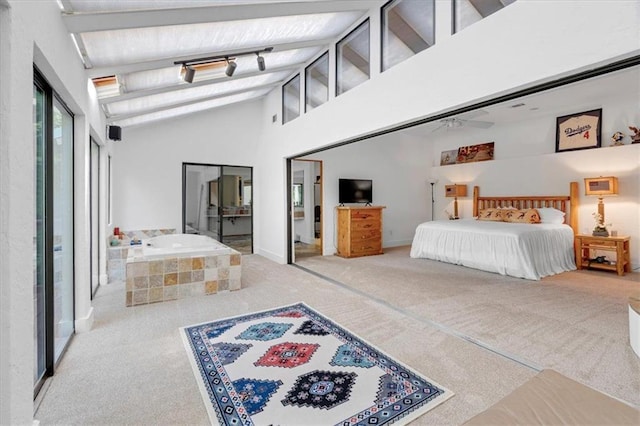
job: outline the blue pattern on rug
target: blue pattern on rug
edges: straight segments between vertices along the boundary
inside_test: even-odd
[[[262,411],[263,407],[267,404],[270,398],[283,383],[279,380],[275,381],[269,380],[258,380],[242,378],[233,382],[234,387],[236,388],[240,396],[241,400],[249,415],[253,415]]]
[[[352,366],[356,367],[369,368],[374,366],[376,364],[372,361],[370,361],[359,353],[357,349],[349,344],[343,344],[337,349],[336,353],[332,359],[329,364],[335,366]]]
[[[300,334],[311,335],[324,336],[329,334],[329,332],[323,329],[322,324],[309,320],[304,322],[300,328],[293,333],[296,334]]]
[[[213,350],[216,352],[222,363],[224,365],[230,364],[234,362],[243,354],[250,348],[254,345],[250,344],[225,343],[224,342],[212,345]]]
[[[294,324],[286,324],[266,322],[257,325],[253,325],[236,337],[236,339],[266,341],[275,339],[280,337],[290,329]]]
[[[207,409],[213,421],[224,425],[295,424],[303,419],[306,424],[333,424],[346,426],[380,424],[403,424],[450,397],[451,392],[439,387],[302,303],[270,310],[183,328],[185,337],[201,380],[200,385],[209,405]],[[237,343],[237,339],[253,340],[250,344]],[[377,383],[377,386],[358,386],[358,383]],[[287,368],[272,369],[282,363],[288,363]],[[307,354],[303,362],[300,357],[305,350]],[[348,369],[359,368],[357,373]],[[296,332],[288,333],[295,326]],[[279,392],[281,398],[273,398]]]
[[[321,371],[316,370],[298,377],[295,383],[282,402],[283,405],[288,405],[303,406],[322,409],[330,409],[347,401],[350,395],[352,387],[357,377],[356,373]]]

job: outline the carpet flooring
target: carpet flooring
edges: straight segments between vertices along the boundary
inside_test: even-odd
[[[41,425],[138,424],[210,424],[177,328],[302,301],[415,370],[453,391],[456,396],[415,420],[412,424],[458,425],[488,408],[531,378],[543,367],[554,369],[580,382],[632,404],[640,404],[640,361],[629,347],[626,302],[627,293],[639,289],[640,273],[620,277],[606,272],[576,271],[533,282],[473,270],[462,267],[408,257],[408,247],[387,250],[384,255],[349,260],[331,256],[306,258],[298,263],[316,273],[310,273],[293,266],[277,264],[257,255],[243,256],[243,288],[239,291],[128,308],[122,302],[123,282],[101,286],[94,300],[95,321],[92,331],[75,335],[34,415]],[[329,280],[313,274],[320,273],[330,276]]]
[[[628,322],[628,296],[640,290],[640,274],[636,272],[620,277],[609,272],[586,270],[568,272],[535,281],[514,278],[424,259],[410,259],[408,247],[385,249],[385,255],[346,259],[335,256],[316,257],[300,260],[299,265],[335,280],[363,294],[369,295],[419,320],[426,321],[479,342],[491,349],[539,369],[546,368],[553,369],[575,380],[636,406],[640,407],[640,360],[630,348]]]

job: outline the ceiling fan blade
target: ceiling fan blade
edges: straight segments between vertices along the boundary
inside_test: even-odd
[[[442,130],[443,128],[447,127],[447,123],[445,122],[443,123],[439,126],[435,128],[431,131],[432,133],[438,131]]]
[[[495,123],[486,121],[470,120],[459,120],[462,121],[464,126],[474,127],[481,128],[485,128],[485,129],[490,127]]]
[[[484,110],[480,109],[476,109],[465,113],[463,113],[457,116],[457,118],[464,120],[468,120],[484,115],[488,114],[488,112]]]

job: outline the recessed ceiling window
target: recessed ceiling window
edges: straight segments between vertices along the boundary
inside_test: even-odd
[[[516,1],[517,0],[455,0],[452,4],[453,9],[454,23],[453,33],[457,32],[478,21],[490,15]]]
[[[328,79],[329,77],[329,56],[327,51],[306,68],[305,75],[305,111],[309,111],[328,101],[329,87]]]
[[[336,77],[336,95],[339,95],[351,89],[368,80],[370,76],[370,25],[368,19],[337,43],[336,48],[337,68]]]
[[[386,4],[382,9],[382,72],[431,46],[435,43],[435,33],[434,29],[435,17],[435,0],[395,0]]]
[[[282,100],[283,110],[283,124],[284,124],[296,118],[300,115],[300,76],[299,74],[283,85],[283,96]]]

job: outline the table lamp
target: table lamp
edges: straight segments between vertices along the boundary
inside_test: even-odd
[[[467,185],[452,184],[454,185],[445,185],[445,197],[454,197],[454,219],[459,219],[458,210],[458,204],[457,197],[465,197],[467,194]]]
[[[603,196],[618,195],[618,178],[611,176],[609,177],[585,178],[585,195],[590,196],[598,196],[598,213],[601,217],[602,223],[605,223],[605,213],[604,209]]]

